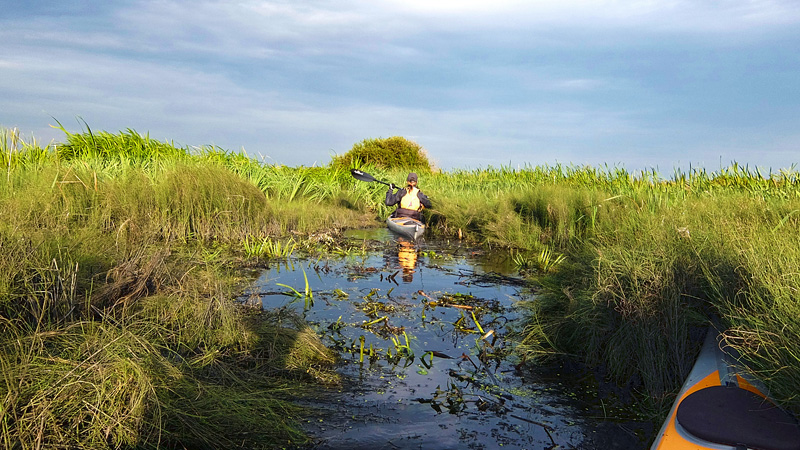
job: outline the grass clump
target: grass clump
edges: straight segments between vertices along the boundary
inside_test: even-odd
[[[93,133],[87,126],[87,133],[70,133],[60,125],[61,130],[66,134],[67,140],[64,144],[57,146],[57,156],[64,161],[98,159],[106,161],[124,161],[142,164],[147,162],[189,158],[189,153],[186,149],[177,147],[173,143],[159,141],[151,139],[149,135],[141,135],[132,129],[116,134],[105,132]]]
[[[0,343],[0,366],[3,370],[3,382],[0,386],[4,399],[3,411],[0,415],[6,448],[65,448],[79,446],[86,448],[131,447],[140,443],[149,405],[155,405],[156,387],[152,384],[158,371],[167,376],[169,364],[165,364],[156,349],[148,348],[148,343],[123,330],[98,323],[83,322],[45,331],[29,332],[7,322],[4,331],[19,339],[3,339]]]

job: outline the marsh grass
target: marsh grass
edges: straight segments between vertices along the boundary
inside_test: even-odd
[[[18,129],[8,129],[0,127],[0,166],[5,170],[7,178],[10,178],[10,171],[18,167],[37,167],[51,160],[54,149],[51,143],[43,147],[36,141],[35,137],[27,138],[20,133]]]
[[[66,148],[39,150],[6,137],[7,172],[0,183],[0,205],[5,213],[0,232],[3,257],[0,261],[0,368],[4,369],[0,384],[0,425],[4,448],[157,448],[162,447],[223,448],[271,448],[307,440],[296,426],[302,411],[290,401],[303,393],[299,380],[337,381],[328,368],[333,360],[310,329],[262,320],[232,300],[243,275],[236,270],[245,238],[278,239],[282,232],[318,230],[319,223],[285,220],[283,212],[296,204],[272,202],[258,186],[229,167],[245,167],[239,156],[209,150],[191,153],[131,132],[116,136],[102,133],[68,137]],[[336,216],[338,206],[316,214],[321,218]]]
[[[693,185],[678,186],[679,192],[664,191],[660,194],[622,190],[619,196],[588,234],[565,248],[570,261],[561,272],[542,281],[546,288],[532,313],[537,315],[523,341],[532,344],[531,357],[543,355],[534,344],[551,345],[556,351],[582,355],[583,359],[602,368],[609,377],[645,393],[648,402],[667,409],[671,403],[670,393],[679,387],[693,363],[703,331],[712,320],[728,328],[727,337],[758,377],[767,382],[778,401],[797,412],[800,408],[795,393],[799,388],[797,346],[782,336],[796,336],[795,303],[788,292],[796,292],[796,248],[788,243],[798,234],[796,186],[782,183],[766,194],[761,188],[765,181],[756,178],[752,186],[725,173],[724,183],[701,178],[698,182],[705,189],[692,195]]]
[[[6,172],[0,183],[0,204],[6,216],[0,226],[0,352],[3,445],[13,448],[62,447],[266,447],[304,439],[288,420],[301,412],[285,400],[297,379],[336,383],[326,368],[334,358],[301,322],[246,312],[231,301],[241,274],[236,268],[256,258],[273,258],[290,246],[276,243],[298,242],[293,252],[341,251],[332,236],[340,229],[379,225],[392,210],[383,205],[386,186],[353,180],[347,166],[293,167],[263,164],[244,155],[210,147],[188,149],[155,141],[130,130],[119,134],[95,133],[88,129],[82,134],[67,134],[67,144],[42,147],[0,128],[0,157]],[[714,174],[694,169],[662,180],[655,172],[630,173],[622,169],[557,166],[457,170],[452,172],[420,171],[419,187],[433,200],[433,208],[422,212],[431,235],[507,250],[535,272],[542,291],[532,302],[520,337],[520,355],[529,362],[555,354],[570,354],[598,367],[605,376],[640,393],[640,403],[666,407],[691,366],[707,324],[714,319],[727,329],[726,338],[784,406],[800,412],[797,305],[800,217],[800,183],[793,168],[768,174],[735,165]],[[355,159],[348,161],[383,181],[401,184],[409,170]],[[274,247],[265,253],[255,248],[271,241]],[[91,398],[103,412],[84,401]]]
[[[57,147],[57,154],[59,158],[66,161],[77,160],[97,160],[110,161],[121,160],[144,164],[150,162],[177,159],[184,159],[188,157],[188,151],[169,142],[163,142],[151,139],[149,135],[142,135],[131,129],[115,134],[103,131],[94,133],[86,124],[86,132],[80,133],[71,133],[59,124],[59,128],[64,132],[67,138],[65,143]]]
[[[800,388],[800,349],[797,344],[800,330],[799,310],[797,298],[800,281],[797,269],[800,265],[800,252],[795,244],[799,229],[796,219],[783,220],[794,216],[791,208],[798,206],[796,202],[788,208],[762,208],[764,226],[760,228],[746,226],[752,221],[739,224],[731,224],[732,231],[729,242],[737,257],[731,261],[737,263],[707,267],[708,278],[711,282],[710,298],[729,327],[725,334],[727,340],[741,355],[744,361],[754,372],[760,380],[765,381],[774,396],[792,408],[796,413],[800,412],[798,392]],[[771,228],[774,232],[765,232]]]
[[[155,393],[151,383],[156,363],[150,359],[158,353],[133,336],[119,329],[95,323],[81,322],[56,330],[24,334],[19,330],[15,330],[20,340],[4,340],[0,355],[4,372],[5,404],[4,427],[9,431],[5,438],[15,444],[8,448],[59,448],[80,443],[86,447],[129,446],[137,443],[149,397]]]
[[[18,314],[16,319],[3,319],[3,338],[0,342],[0,368],[4,369],[0,392],[5,399],[0,420],[8,448],[117,448],[121,447],[156,448],[164,445],[215,448],[245,445],[249,448],[274,448],[276,442],[304,443],[305,439],[292,422],[299,419],[300,409],[287,401],[301,392],[289,380],[313,374],[322,379],[332,359],[292,350],[292,344],[310,348],[316,335],[307,331],[284,330],[270,322],[256,327],[230,299],[225,286],[202,287],[207,281],[221,278],[196,267],[183,275],[182,290],[193,287],[189,293],[141,296],[136,302],[90,309],[94,317],[84,320],[41,320],[48,315],[45,304],[36,322],[28,323],[26,315]],[[268,354],[259,349],[270,346],[278,348]]]

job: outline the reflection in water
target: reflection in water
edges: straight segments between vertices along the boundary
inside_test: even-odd
[[[398,259],[403,272],[402,278],[404,282],[409,283],[413,281],[413,273],[414,275],[417,259],[417,249],[415,244],[403,238],[398,238]]]

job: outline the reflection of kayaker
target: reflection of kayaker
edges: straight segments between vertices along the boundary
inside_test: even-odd
[[[404,282],[409,282],[413,281],[413,274],[415,273],[415,269],[417,258],[417,252],[413,243],[400,239],[398,249],[398,259],[403,272],[402,278]]]
[[[701,352],[661,430],[653,443],[651,450],[704,449],[725,449],[800,450],[800,429],[794,417],[771,402],[756,380],[749,381],[739,373],[730,356],[721,350],[717,331],[711,327]]]

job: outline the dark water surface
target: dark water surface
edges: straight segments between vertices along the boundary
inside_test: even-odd
[[[531,286],[515,274],[508,261],[446,241],[423,240],[413,244],[382,229],[350,234],[353,241],[379,241],[363,255],[275,264],[260,277],[255,288],[265,309],[288,308],[302,314],[322,337],[324,343],[340,352],[343,387],[321,389],[308,404],[319,412],[305,427],[320,449],[572,449],[644,449],[652,425],[611,420],[593,390],[565,367],[519,372],[507,338],[523,312],[517,303],[536,298]],[[285,295],[294,291],[304,295],[307,283],[313,298]]]

